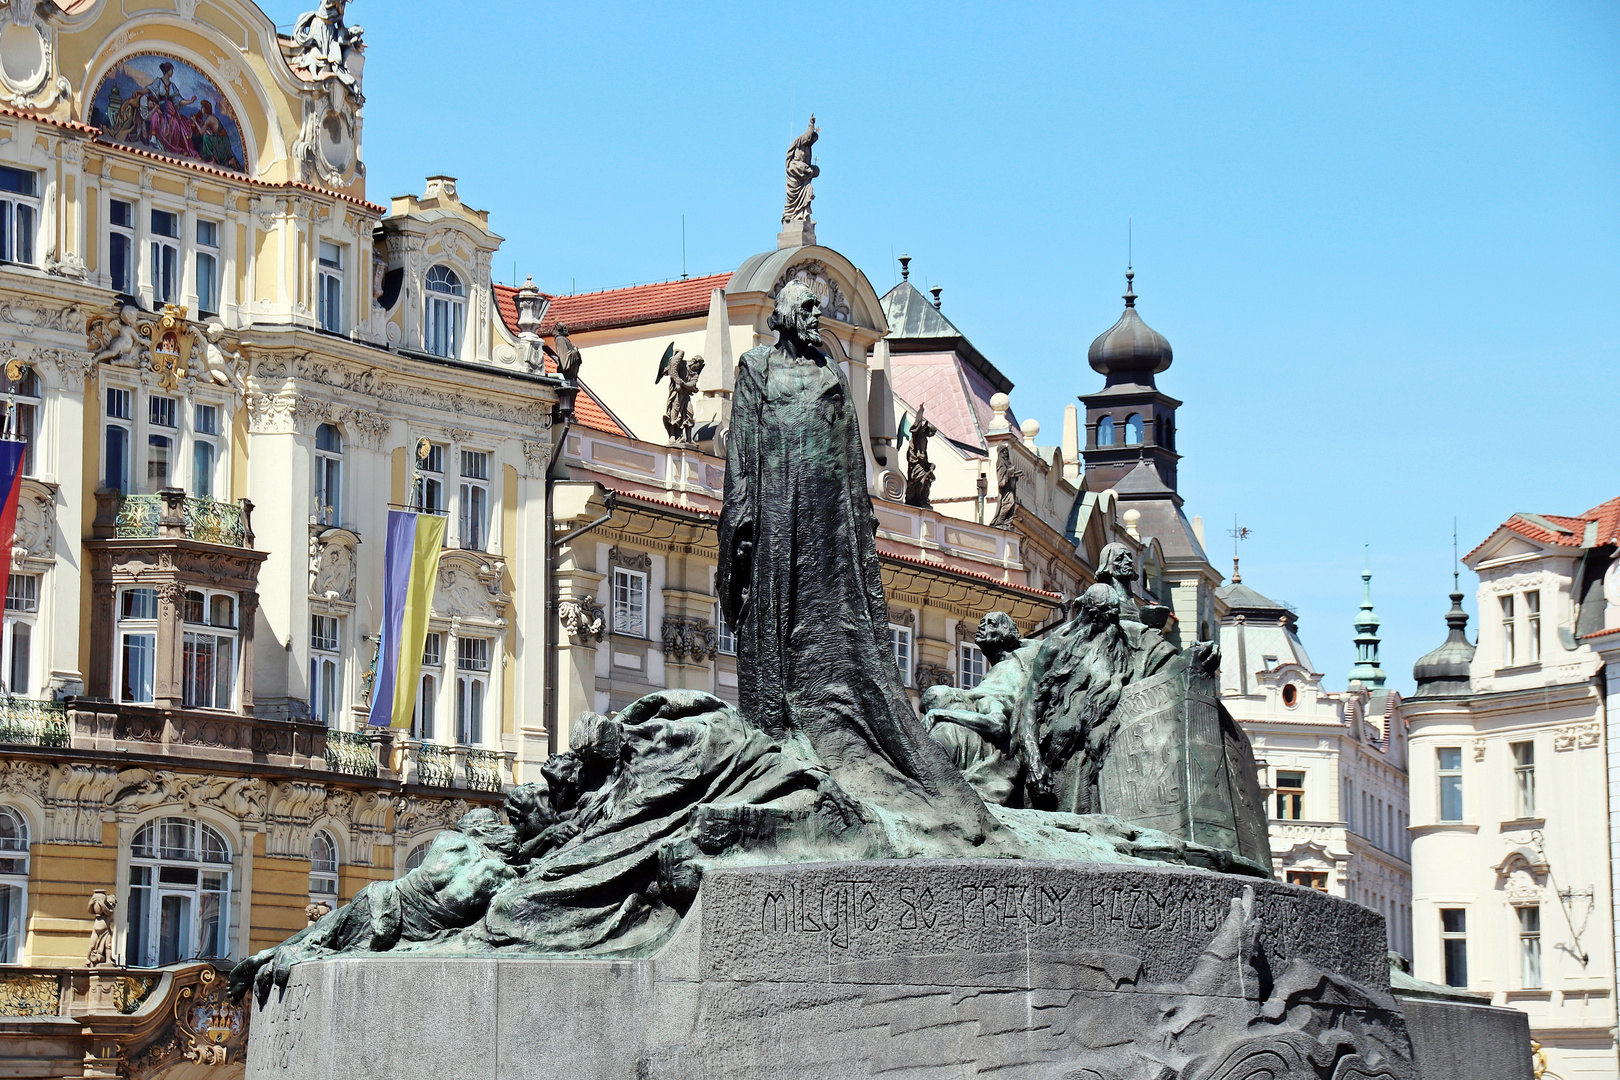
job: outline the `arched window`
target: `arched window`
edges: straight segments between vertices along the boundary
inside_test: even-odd
[[[453,359],[459,355],[465,316],[465,288],[457,275],[446,266],[436,265],[428,269],[425,285],[426,291],[424,321],[424,348],[428,353]]]
[[[25,926],[29,854],[30,847],[28,826],[24,818],[13,808],[0,806],[0,964],[14,964],[20,961]]]
[[[1104,416],[1098,421],[1097,430],[1097,446],[1102,447],[1115,445],[1116,441],[1115,422],[1111,416]]]
[[[312,834],[310,848],[311,871],[309,878],[309,894],[312,901],[328,902],[334,906],[338,893],[338,847],[331,833],[324,829],[318,829]]]
[[[417,845],[407,855],[404,865],[404,871],[408,872],[422,865],[432,841],[428,841]]]
[[[231,954],[228,936],[231,853],[227,840],[210,825],[189,819],[170,817],[149,822],[137,832],[131,850],[129,897],[125,905],[128,931],[127,963],[133,966],[160,966],[195,957],[222,958]]]
[[[342,470],[344,446],[342,433],[333,424],[322,424],[316,429],[316,443],[314,497],[314,513],[319,524],[333,526],[340,525],[342,510]]]
[[[1143,440],[1144,427],[1141,415],[1133,413],[1124,420],[1125,445],[1140,445]]]

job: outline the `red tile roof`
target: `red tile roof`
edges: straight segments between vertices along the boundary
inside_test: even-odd
[[[575,419],[581,426],[601,432],[633,438],[633,434],[611,413],[589,387],[581,380],[581,392],[575,400]],[[516,287],[496,283],[493,287],[498,311],[504,323],[515,334],[517,330],[517,314],[515,302]],[[552,356],[546,355],[545,363],[547,373],[555,373],[558,367]]]
[[[1612,627],[1583,635],[1583,640],[1620,634],[1620,627]]]
[[[541,332],[547,335],[559,321],[567,326],[571,334],[614,327],[631,326],[679,318],[705,315],[709,308],[712,289],[725,287],[732,276],[730,272],[590,293],[553,296],[544,314]]]
[[[1579,516],[1540,514],[1533,515],[1563,528],[1568,532],[1556,532],[1521,514],[1515,514],[1500,526],[1540,543],[1579,548],[1583,546],[1588,525],[1596,523],[1595,546],[1620,545],[1620,496],[1598,505]],[[1489,542],[1488,538],[1464,557],[1472,558]]]

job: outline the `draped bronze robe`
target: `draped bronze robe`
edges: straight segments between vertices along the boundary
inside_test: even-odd
[[[746,352],[738,366],[728,449],[717,585],[728,623],[737,635],[740,709],[747,720],[827,768],[849,795],[897,811],[922,829],[944,826],[974,841],[994,825],[981,801],[923,728],[910,706],[894,660],[855,406],[840,369],[823,355],[803,358],[778,345]],[[753,544],[750,556],[739,552],[744,540]]]

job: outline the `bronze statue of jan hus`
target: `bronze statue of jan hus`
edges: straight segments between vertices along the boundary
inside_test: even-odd
[[[768,325],[780,335],[776,345],[755,347],[742,356],[737,370],[719,539],[717,591],[738,643],[739,707],[746,719],[810,760],[822,763],[848,794],[975,840],[996,826],[980,799],[924,729],[911,708],[893,658],[856,406],[841,370],[822,350],[819,299],[803,282],[789,281],[779,291]]]

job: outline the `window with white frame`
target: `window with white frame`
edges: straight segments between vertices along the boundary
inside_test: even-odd
[[[460,454],[461,464],[460,503],[459,520],[461,549],[484,551],[488,542],[489,500],[489,453],[480,451],[462,450]]]
[[[193,440],[191,493],[197,497],[213,498],[215,493],[214,476],[219,455],[217,444],[219,433],[219,408],[214,405],[198,403],[193,408]]]
[[[1529,905],[1515,908],[1519,925],[1519,942],[1521,985],[1522,989],[1540,989],[1542,985],[1542,956],[1540,914],[1539,906]]]
[[[1437,755],[1439,790],[1439,821],[1444,822],[1461,822],[1463,818],[1462,748],[1437,748]]]
[[[1526,619],[1525,662],[1532,664],[1541,663],[1541,614],[1539,589],[1523,593]]]
[[[0,165],[0,261],[34,265],[36,241],[40,209],[38,173]]]
[[[134,296],[137,285],[135,271],[135,207],[131,202],[110,198],[108,214],[108,241],[110,286],[114,292],[126,296]]]
[[[158,604],[156,591],[151,588],[122,588],[118,596],[119,701],[130,703],[151,703],[153,699]]]
[[[5,376],[5,381],[10,401],[10,409],[7,420],[6,436],[22,441],[25,445],[23,464],[24,475],[36,475],[36,438],[41,396],[40,381],[36,372],[30,368],[25,368],[20,379],[13,383]]]
[[[986,659],[983,653],[974,643],[961,642],[958,649],[958,686],[962,689],[971,689],[979,685],[984,679],[987,668]]]
[[[40,578],[36,575],[13,573],[9,578],[5,602],[4,659],[5,693],[24,697],[33,690],[31,645],[38,608]]]
[[[735,634],[729,626],[724,616],[723,605],[716,604],[715,609],[715,615],[717,631],[717,651],[722,654],[735,656],[737,652],[737,639]]]
[[[309,898],[314,902],[325,902],[334,906],[338,893],[338,873],[339,863],[337,843],[331,833],[324,829],[315,829],[311,836],[310,853]]]
[[[237,644],[237,598],[234,594],[197,590],[187,590],[182,607],[182,703],[187,708],[231,709],[234,703]]]
[[[328,727],[336,727],[340,712],[342,661],[340,650],[340,628],[338,616],[311,614],[310,705],[313,720]]]
[[[457,642],[456,733],[458,743],[473,746],[482,745],[484,711],[488,688],[488,673],[490,669],[490,640],[485,638],[459,637]]]
[[[104,442],[104,482],[108,489],[126,493],[131,492],[132,405],[133,391],[109,386],[106,390]]]
[[[1535,818],[1536,804],[1534,741],[1524,741],[1510,744],[1514,760],[1515,774],[1516,809],[1518,819]]]
[[[612,632],[617,635],[645,638],[647,634],[646,590],[648,586],[646,573],[615,567],[612,576]]]
[[[1441,936],[1444,966],[1445,984],[1454,987],[1464,987],[1468,986],[1466,923],[1466,909],[1444,908],[1440,910],[1441,922]]]
[[[153,208],[150,214],[150,280],[154,304],[179,303],[180,229],[180,214]]]
[[[343,318],[343,250],[339,245],[322,240],[319,245],[318,303],[320,324],[324,330],[341,334],[346,329]]]
[[[416,505],[422,512],[441,513],[445,511],[444,492],[444,463],[445,447],[441,444],[430,444],[425,455],[417,461],[416,494]]]
[[[892,653],[904,685],[909,687],[912,683],[912,631],[909,627],[893,624],[889,625]]]
[[[459,356],[466,309],[465,289],[460,279],[452,270],[442,265],[436,265],[428,269],[425,282],[424,351],[450,359]]]
[[[219,235],[220,227],[216,222],[198,219],[196,223],[196,249],[194,260],[198,311],[201,316],[217,315],[219,309],[220,285]]]
[[[25,933],[30,849],[30,835],[26,819],[13,807],[0,806],[0,964],[15,964],[20,962]]]
[[[437,697],[442,676],[443,656],[443,632],[430,632],[425,636],[423,659],[423,669],[419,679],[418,694],[413,714],[412,737],[424,741],[435,740]]]
[[[194,957],[221,958],[230,956],[229,925],[229,901],[232,853],[224,836],[207,823],[185,818],[170,817],[148,822],[137,832],[130,852],[129,894],[125,906],[128,932],[126,962],[132,966],[159,966]]]
[[[1515,608],[1514,599],[1511,595],[1499,597],[1502,638],[1502,662],[1504,667],[1515,666],[1517,659],[1514,619]]]
[[[319,524],[333,526],[340,525],[342,511],[342,480],[344,443],[341,431],[332,424],[322,424],[316,429],[315,444],[315,516]]]
[[[149,398],[147,448],[146,493],[155,493],[171,484],[176,439],[178,435],[178,402],[175,398],[153,395]]]

